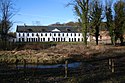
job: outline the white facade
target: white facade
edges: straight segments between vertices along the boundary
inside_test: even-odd
[[[16,41],[19,42],[79,42],[83,41],[83,38],[82,33],[76,32],[62,32],[58,29],[56,28],[54,29],[50,32],[17,32],[16,35]],[[89,37],[87,41],[90,41],[90,39]]]

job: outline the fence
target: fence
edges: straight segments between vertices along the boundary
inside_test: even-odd
[[[12,78],[14,74],[15,76],[20,78],[22,76],[33,76],[38,75],[42,77],[49,77],[53,76],[55,77],[62,76],[66,78],[70,78],[71,77],[76,76],[76,78],[81,77],[83,81],[87,81],[89,82],[96,81],[102,79],[100,80],[108,79],[110,77],[120,75],[125,75],[124,72],[125,74],[125,56],[121,55],[123,56],[106,57],[95,59],[88,60],[84,61],[81,61],[79,67],[75,68],[72,68],[68,67],[68,62],[70,61],[66,60],[65,62],[65,66],[63,67],[62,65],[62,67],[46,69],[42,69],[35,67],[37,68],[28,68],[25,66],[29,65],[25,59],[24,58],[24,63],[22,68],[20,68],[19,69],[18,64],[19,66],[18,61],[14,64],[15,66],[15,68],[7,69],[0,70],[0,77],[12,76]],[[37,67],[40,64],[36,64]]]

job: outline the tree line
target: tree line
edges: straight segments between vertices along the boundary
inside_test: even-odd
[[[105,20],[106,25],[110,35],[111,39],[111,42],[114,46],[119,38],[121,42],[121,45],[123,45],[124,39],[123,34],[124,36],[125,28],[125,0],[116,0],[116,2],[112,2],[115,0],[103,0],[105,1],[99,0],[71,0],[74,2],[71,2],[67,5],[72,5],[76,14],[78,17],[78,22],[76,23],[70,22],[62,25],[80,26],[83,34],[84,40],[85,45],[87,45],[87,33],[90,33],[90,35],[94,35],[96,39],[96,43],[98,46],[98,40],[100,28],[101,23]],[[15,11],[14,9],[12,0],[0,0],[0,41],[4,41],[6,45],[6,42],[8,37],[8,33],[13,24],[12,20],[11,20],[14,15],[15,15]],[[60,23],[57,23],[55,24],[60,26]]]
[[[87,44],[87,33],[89,32],[90,34],[94,34],[96,39],[96,45],[98,45],[99,29],[100,24],[104,21],[102,20],[106,20],[106,25],[108,29],[111,39],[112,44],[115,45],[117,40],[120,39],[121,43],[122,46],[123,44],[124,36],[123,38],[125,27],[125,0],[116,0],[115,4],[113,1],[114,0],[103,0],[105,1],[105,5],[104,2],[101,0],[73,0],[73,2],[68,4],[69,5],[73,5],[73,7],[77,16],[78,16],[78,19],[80,27],[82,27],[82,31],[84,39],[84,42],[86,46]]]

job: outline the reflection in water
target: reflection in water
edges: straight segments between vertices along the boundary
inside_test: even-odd
[[[61,68],[65,67],[65,64],[61,64],[51,65],[34,65],[28,64],[27,66],[26,64],[26,68],[60,68],[63,67]],[[74,63],[69,63],[68,66],[70,68],[76,68],[80,66],[81,62],[72,62]],[[23,68],[24,66],[25,65],[18,65],[18,68]]]

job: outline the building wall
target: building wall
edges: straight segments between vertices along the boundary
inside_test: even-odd
[[[16,41],[19,42],[51,42],[49,41],[58,42],[79,42],[83,41],[83,38],[82,33],[76,33],[72,32],[68,33],[67,31],[67,33],[63,32],[41,32],[43,33],[39,32],[38,33],[36,32],[27,33],[25,32],[17,32],[16,35]],[[89,42],[89,37],[88,40]]]

